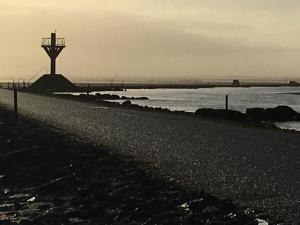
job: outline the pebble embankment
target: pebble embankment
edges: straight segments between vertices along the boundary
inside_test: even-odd
[[[48,124],[74,138],[94,145],[103,146],[114,154],[121,154],[156,166],[161,173],[168,174],[186,188],[198,191],[203,189],[207,192],[219,198],[231,199],[235,205],[245,207],[245,211],[258,218],[270,220],[277,224],[299,225],[299,217],[300,181],[299,177],[300,165],[300,133],[283,131],[278,129],[268,129],[235,124],[228,122],[215,121],[182,115],[117,107],[106,106],[101,103],[87,103],[25,93],[19,93],[19,108],[20,114]],[[11,91],[0,89],[0,101],[7,106],[12,105],[12,95]]]
[[[203,192],[196,192],[183,188],[172,178],[161,175],[157,169],[149,164],[138,162],[129,157],[112,155],[103,149],[73,140],[60,133],[56,129],[47,128],[42,124],[22,118],[18,122],[14,121],[12,113],[0,107],[0,224],[7,225],[17,223],[21,225],[34,224],[52,225],[63,224],[98,224],[185,224],[254,225],[259,223],[249,216],[245,215],[243,209],[237,208],[227,201],[222,201]]]

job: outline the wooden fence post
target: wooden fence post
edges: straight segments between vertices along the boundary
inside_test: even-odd
[[[14,85],[14,107],[15,119],[18,120],[18,98],[17,93],[17,89]]]
[[[225,109],[228,110],[229,109],[228,104],[228,97],[230,96],[226,95],[225,98]]]

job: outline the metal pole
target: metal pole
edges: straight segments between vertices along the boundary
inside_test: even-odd
[[[14,107],[15,117],[17,121],[18,119],[18,100],[17,93],[17,89],[18,88],[14,87]]]
[[[56,59],[56,56],[54,52],[56,48],[56,33],[51,33],[51,55],[52,53],[51,58],[51,75],[55,75],[56,73],[55,68],[56,70],[56,64],[55,66],[56,62],[55,63]]]
[[[225,98],[225,107],[227,111],[228,109],[228,95],[226,95]]]
[[[51,75],[56,75],[56,70],[55,72],[56,66],[56,60],[55,56],[52,56],[51,59]]]

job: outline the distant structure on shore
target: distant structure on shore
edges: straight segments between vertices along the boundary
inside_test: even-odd
[[[240,81],[238,80],[233,80],[232,85],[232,86],[237,87],[241,86],[240,85]]]
[[[74,91],[76,90],[76,86],[61,74],[56,74],[56,60],[58,56],[65,47],[65,39],[63,38],[56,38],[56,33],[51,33],[51,37],[46,38],[42,38],[42,42],[41,46],[46,52],[50,59],[50,62],[51,70],[50,74],[46,74],[41,77],[35,82],[34,82],[30,88],[32,91],[45,92],[53,92],[70,91]]]
[[[300,86],[300,84],[298,82],[294,81],[289,81],[286,83],[290,86]]]

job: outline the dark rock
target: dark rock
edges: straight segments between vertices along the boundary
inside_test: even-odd
[[[121,99],[118,95],[108,94],[104,94],[96,93],[95,96],[96,99],[99,100],[116,100]]]
[[[248,120],[261,121],[265,120],[266,116],[265,109],[263,108],[248,108],[246,111],[246,116]]]
[[[100,93],[96,93],[95,96],[97,98],[98,98],[102,95]]]
[[[290,107],[286,106],[277,106],[279,107],[271,108],[266,109],[266,114],[270,119],[271,120],[283,121],[294,120],[299,119],[299,116],[297,112]]]
[[[121,104],[124,106],[130,106],[131,104],[132,103],[128,100],[126,101],[125,101]]]
[[[149,98],[147,97],[137,97],[133,99],[140,100],[149,100]]]
[[[204,108],[200,108],[202,109],[198,109],[195,113],[195,115],[201,116],[212,117],[218,119],[232,120],[241,121],[246,119],[245,115],[242,113],[238,111],[232,110],[218,109]]]
[[[251,108],[247,109],[245,116],[250,120],[261,121],[291,121],[300,120],[300,118],[299,114],[295,110],[290,107],[286,106],[278,106],[274,108],[269,108],[265,109],[261,108]]]
[[[103,95],[100,95],[102,99],[112,99],[117,100],[115,99],[119,99],[121,98],[117,95],[105,94],[101,94]]]
[[[146,97],[130,97],[122,96],[111,94],[104,94],[96,93],[95,96],[97,100],[119,100],[117,99],[126,100],[130,100],[128,99],[137,100],[150,100]]]

